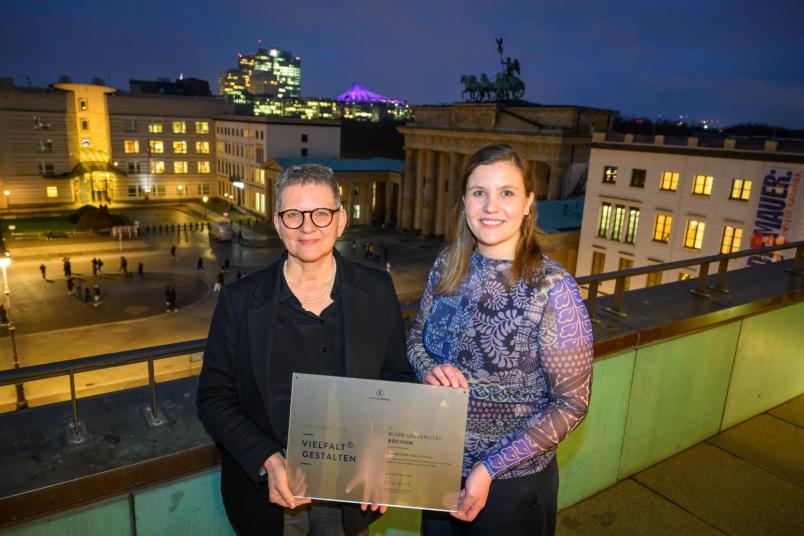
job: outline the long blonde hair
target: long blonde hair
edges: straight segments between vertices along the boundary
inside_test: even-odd
[[[465,218],[464,199],[469,176],[480,166],[493,164],[499,162],[510,162],[521,174],[525,187],[525,196],[534,193],[534,203],[520,225],[520,235],[511,266],[505,275],[506,288],[509,290],[521,280],[531,283],[542,259],[542,251],[537,241],[537,232],[535,202],[535,180],[528,176],[526,162],[520,153],[507,143],[484,146],[470,157],[462,176],[462,188],[463,194],[454,207],[454,223],[451,242],[444,253],[442,273],[435,290],[435,294],[453,294],[468,274],[471,254],[477,246],[477,241],[470,231]]]

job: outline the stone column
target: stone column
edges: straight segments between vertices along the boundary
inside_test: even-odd
[[[427,150],[424,165],[422,197],[422,213],[421,230],[423,236],[429,236],[433,235],[435,226],[435,214],[437,201],[436,194],[438,167],[438,153],[431,150]]]
[[[445,233],[445,218],[448,212],[448,179],[450,168],[450,153],[438,152],[436,155],[437,182],[436,189],[436,203],[434,229],[434,234],[442,237]]]
[[[405,153],[405,170],[401,179],[402,181],[400,205],[400,211],[398,221],[402,229],[409,230],[413,228],[415,200],[416,151],[412,149],[406,148]]]
[[[415,230],[422,230],[422,221],[424,194],[424,180],[427,164],[427,155],[428,151],[419,148],[416,152],[416,168],[415,191],[415,208],[413,226]]]
[[[386,176],[386,180],[383,184],[385,189],[385,201],[384,208],[385,206],[384,215],[385,213],[384,222],[387,228],[389,226],[393,223],[392,213],[393,209],[393,196],[395,184],[391,180],[390,176]]]

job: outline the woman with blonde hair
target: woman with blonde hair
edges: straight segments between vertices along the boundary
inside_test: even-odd
[[[463,176],[463,195],[456,207],[455,237],[433,265],[408,342],[408,357],[422,383],[469,389],[470,397],[463,465],[463,487],[457,513],[425,512],[422,526],[424,535],[554,534],[559,476],[554,453],[559,442],[581,422],[587,412],[591,381],[592,351],[592,328],[575,280],[563,267],[543,254],[536,240],[535,187],[521,155],[509,145],[490,145],[471,156]]]

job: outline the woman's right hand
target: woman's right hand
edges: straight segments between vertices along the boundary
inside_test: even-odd
[[[457,388],[468,388],[468,383],[462,372],[457,368],[448,364],[437,365],[429,370],[423,379],[423,383],[427,384]]]

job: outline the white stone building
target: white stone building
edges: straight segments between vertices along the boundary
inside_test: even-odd
[[[596,133],[592,143],[576,276],[586,275],[741,250],[773,242],[804,240],[804,218],[801,213],[801,176],[804,171],[804,142],[721,139],[673,138]],[[697,276],[697,270],[684,269],[638,277],[628,283],[631,289]],[[746,260],[731,262],[730,269],[745,267]],[[604,290],[610,291],[614,288],[611,282]]]

